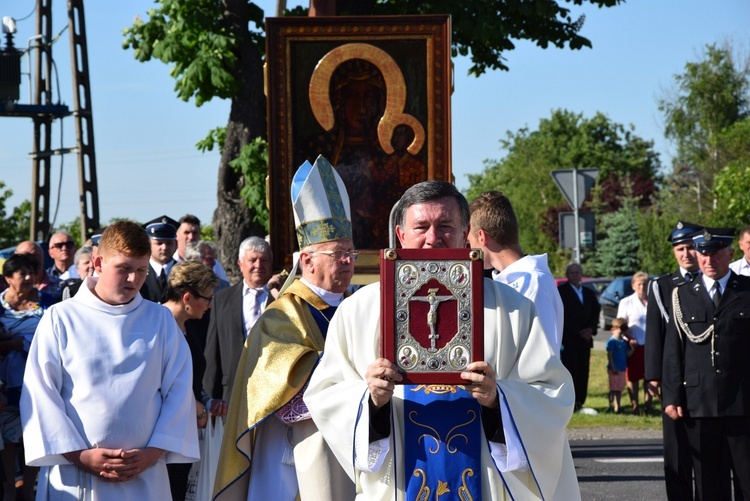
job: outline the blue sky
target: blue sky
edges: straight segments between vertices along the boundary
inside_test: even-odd
[[[503,157],[498,140],[527,125],[532,130],[555,109],[562,108],[591,117],[599,110],[615,122],[634,126],[636,135],[654,141],[665,168],[671,164],[671,147],[663,137],[663,124],[656,100],[673,86],[674,75],[682,72],[686,62],[698,60],[704,45],[729,40],[749,48],[750,1],[744,0],[634,0],[610,9],[572,7],[575,15],[587,15],[582,34],[592,41],[594,48],[577,51],[539,48],[530,43],[518,42],[516,50],[506,53],[509,72],[489,72],[478,79],[467,76],[468,59],[455,59],[455,90],[452,100],[453,172],[460,189],[468,188],[467,174],[481,173],[485,160]],[[186,213],[194,213],[205,223],[210,222],[215,206],[219,152],[202,154],[193,147],[210,129],[227,124],[229,102],[211,102],[199,108],[176,99],[168,67],[160,62],[138,63],[131,52],[122,49],[122,29],[130,25],[136,13],[144,16],[153,3],[146,0],[129,0],[125,2],[88,2],[85,9],[101,219],[104,224],[114,217],[129,217],[143,222],[164,213],[176,218]],[[0,180],[13,190],[10,207],[31,196],[31,159],[33,125],[29,118],[0,118]],[[77,158],[73,155],[65,155],[57,224],[72,221],[78,212]],[[52,50],[60,75],[61,101],[73,107],[68,32],[64,32]],[[24,17],[34,9],[35,0],[0,0],[0,16]],[[74,122],[69,118],[62,121],[63,145],[59,120],[53,127],[53,148],[74,146]],[[34,16],[18,22],[17,47],[25,47],[34,30]],[[53,32],[58,33],[67,24],[66,2],[59,0],[53,6]],[[53,160],[51,214],[57,200],[61,166],[59,156]],[[27,78],[23,78],[21,103],[29,103]],[[269,15],[276,3],[266,0],[258,2]]]

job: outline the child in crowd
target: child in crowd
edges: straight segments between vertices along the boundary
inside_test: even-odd
[[[608,363],[607,368],[609,380],[609,399],[610,409],[616,413],[620,413],[621,394],[625,386],[626,380],[627,357],[631,355],[634,350],[630,345],[628,341],[622,338],[628,333],[628,324],[626,319],[622,318],[617,318],[612,321],[611,332],[612,334],[606,345],[606,349],[608,356]]]

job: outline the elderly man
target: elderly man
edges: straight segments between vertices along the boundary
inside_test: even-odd
[[[702,226],[679,220],[667,239],[671,244],[678,267],[674,273],[663,275],[652,281],[648,294],[646,325],[645,364],[645,377],[650,391],[657,393],[662,380],[663,353],[664,343],[667,326],[672,320],[672,292],[675,287],[695,279],[700,273],[692,236],[700,230]],[[693,500],[693,480],[691,458],[683,420],[674,421],[662,412],[664,464],[666,490],[668,499],[674,501]]]
[[[564,428],[573,411],[574,396],[570,376],[549,346],[532,302],[510,287],[491,280],[484,280],[484,360],[474,360],[461,375],[465,386],[428,385],[414,386],[394,385],[402,379],[395,364],[379,356],[380,316],[380,283],[369,285],[348,298],[331,321],[323,357],[312,377],[304,399],[315,422],[346,471],[356,480],[362,499],[375,500],[432,499],[432,493],[455,499],[580,499],[580,494]],[[425,249],[465,247],[469,223],[469,208],[465,199],[452,184],[440,181],[427,181],[407,190],[396,207],[396,234],[403,248]]]
[[[37,289],[51,294],[55,297],[58,293],[57,284],[52,282],[44,269],[44,254],[41,246],[34,241],[28,240],[18,244],[15,250],[15,254],[20,254],[29,255],[35,263],[35,272],[34,283]]]
[[[581,285],[583,271],[581,265],[575,262],[568,265],[565,274],[568,281],[558,286],[558,290],[563,304],[564,314],[561,360],[572,376],[575,389],[575,410],[581,409],[587,397],[590,362],[590,352],[593,345],[593,338],[597,333],[600,309],[600,305],[593,290]]]
[[[176,236],[177,222],[167,216],[161,216],[144,224],[151,243],[151,254],[149,260],[149,273],[141,288],[140,293],[144,298],[158,303],[162,302],[167,290],[167,278],[172,266],[176,263],[172,257],[176,247]]]
[[[662,386],[664,411],[671,419],[684,421],[693,462],[696,487],[696,499],[726,499],[725,458],[729,458],[734,474],[736,494],[742,499],[750,498],[750,375],[747,368],[750,346],[748,318],[750,310],[750,278],[738,275],[728,268],[733,254],[731,246],[734,236],[733,228],[706,228],[692,236],[702,276],[676,287],[672,293],[672,321],[668,324],[665,342]]]
[[[272,257],[270,245],[261,237],[249,237],[240,244],[238,264],[244,279],[239,283],[216,292],[212,309],[206,342],[205,355],[207,365],[203,380],[203,387],[212,398],[229,401],[237,367],[245,340],[262,312],[273,299],[266,284],[272,276]]]
[[[53,261],[53,265],[46,270],[47,274],[53,283],[58,283],[62,280],[61,276],[67,272],[73,266],[76,249],[76,244],[72,237],[66,233],[62,232],[57,232],[50,239],[48,252]],[[77,274],[70,278],[77,278]],[[72,268],[73,273],[76,268]]]
[[[343,183],[326,159],[319,157],[313,167],[306,161],[295,175],[292,185],[292,197],[300,254],[301,278],[291,283],[265,311],[250,333],[243,350],[229,408],[215,486],[215,499],[282,500],[303,499],[346,500],[355,498],[354,485],[341,468],[312,421],[302,400],[302,393],[323,349],[329,322],[345,295],[353,275],[357,252],[353,246],[348,197]]]

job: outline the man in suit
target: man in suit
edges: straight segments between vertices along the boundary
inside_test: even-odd
[[[590,351],[593,345],[593,336],[597,334],[600,306],[594,291],[581,285],[583,274],[581,265],[574,262],[567,266],[566,271],[567,282],[560,285],[558,289],[563,305],[564,313],[561,360],[572,376],[575,390],[575,410],[580,410],[586,401],[590,361]]]
[[[700,272],[692,236],[703,227],[689,222],[678,221],[667,240],[671,242],[673,253],[679,268],[673,273],[663,275],[652,281],[649,288],[647,308],[645,358],[645,375],[647,386],[652,393],[657,394],[661,384],[664,340],[668,324],[672,321],[672,290],[687,281],[693,281]],[[693,499],[692,463],[683,420],[674,421],[662,412],[664,468],[667,496],[669,500],[689,501]]]
[[[161,216],[148,222],[144,226],[151,242],[151,254],[149,260],[149,272],[140,290],[140,294],[146,299],[154,302],[161,303],[167,289],[167,278],[172,266],[176,263],[172,257],[176,248],[176,234],[178,223],[167,216]]]
[[[261,237],[249,237],[240,244],[238,262],[243,278],[240,283],[216,292],[208,329],[205,352],[205,356],[207,365],[203,381],[203,387],[212,398],[229,401],[238,363],[245,339],[263,310],[273,299],[267,285],[272,275],[272,257],[270,245]]]
[[[747,364],[750,357],[750,278],[738,275],[728,268],[733,255],[732,243],[734,232],[733,228],[706,228],[693,236],[701,277],[676,287],[672,295],[673,321],[668,324],[664,348],[662,389],[665,413],[673,420],[684,420],[693,461],[696,486],[696,499],[724,499],[726,490],[725,458],[729,459],[734,472],[736,496],[750,497],[750,380]]]

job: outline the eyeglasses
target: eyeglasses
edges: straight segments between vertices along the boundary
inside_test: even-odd
[[[50,247],[57,249],[62,249],[63,247],[67,248],[71,248],[75,246],[75,243],[72,241],[68,241],[64,242],[60,242],[52,245]]]
[[[354,250],[348,251],[344,250],[326,251],[321,250],[319,251],[309,251],[308,254],[324,254],[334,258],[335,259],[340,261],[348,258],[352,260],[352,261],[356,261],[360,253],[358,250]]]
[[[213,299],[213,295],[209,297],[207,297],[197,293],[191,293],[195,296],[202,299],[206,300],[209,304],[212,303]]]

